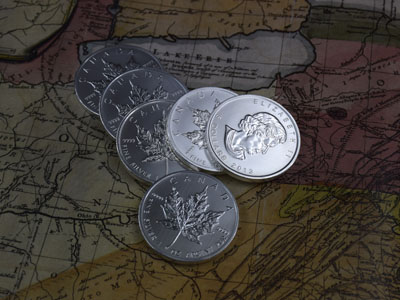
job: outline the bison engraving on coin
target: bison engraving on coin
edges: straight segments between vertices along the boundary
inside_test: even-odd
[[[225,128],[225,138],[224,142],[227,152],[235,158],[243,161],[247,155],[252,155],[260,153],[264,155],[266,154],[269,148],[285,143],[287,138],[286,130],[276,117],[266,112],[260,112],[252,115],[247,115],[239,122],[238,127],[242,130],[236,130],[226,125]]]
[[[226,211],[217,211],[207,210],[209,206],[207,193],[208,185],[199,193],[191,194],[186,200],[181,196],[175,187],[172,187],[172,191],[165,199],[161,206],[165,219],[157,221],[167,228],[178,232],[174,239],[165,249],[172,247],[181,235],[190,241],[202,245],[202,243],[199,238],[204,235],[213,234],[213,227],[219,224],[219,219]]]

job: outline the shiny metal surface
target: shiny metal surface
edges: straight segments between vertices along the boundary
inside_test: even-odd
[[[101,120],[105,128],[110,135],[115,138],[119,126],[123,118],[133,109],[140,104],[157,100],[169,100],[174,101],[178,99],[187,92],[186,87],[173,76],[160,70],[148,69],[138,69],[124,73],[113,80],[108,86],[104,92],[100,102],[100,107],[99,111]]]
[[[184,171],[167,175],[154,184],[148,191],[142,200],[139,209],[139,226],[146,241],[154,250],[171,259],[183,262],[199,262],[209,259],[223,251],[233,239],[237,231],[239,218],[237,205],[233,196],[221,181],[210,175],[193,171]]]
[[[142,104],[130,112],[123,120],[116,139],[117,145],[117,150],[121,160],[127,169],[138,179],[149,183],[153,183],[167,174],[187,169],[180,164],[171,149],[168,143],[165,129],[167,114],[173,103],[168,101],[153,101]]]
[[[181,160],[185,161],[188,165],[197,170],[201,169],[207,171],[217,173],[223,172],[223,168],[209,152],[206,139],[206,128],[208,120],[211,114],[216,107],[226,100],[238,94],[225,89],[214,87],[205,87],[190,91],[179,99],[172,108],[167,123],[167,131],[169,140],[175,153]]]
[[[112,80],[121,74],[127,71],[139,68],[146,68],[163,69],[158,59],[149,52],[141,48],[132,46],[122,46],[118,46],[100,49],[88,57],[81,65],[75,75],[75,91],[78,99],[86,109],[95,114],[99,114],[99,102],[103,92]]]
[[[288,111],[278,103],[265,97],[253,95],[243,95],[229,99],[216,108],[210,118],[207,129],[207,139],[210,150],[217,160],[225,169],[228,173],[240,179],[250,181],[260,181],[276,177],[286,171],[295,161],[298,155],[300,147],[300,132],[294,119]]]

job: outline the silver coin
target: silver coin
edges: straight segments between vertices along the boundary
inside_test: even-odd
[[[123,118],[135,107],[140,104],[156,100],[177,100],[187,92],[187,88],[174,77],[167,73],[158,70],[150,69],[138,69],[124,73],[113,80],[105,90],[100,101],[100,107],[99,111],[101,120],[105,128],[110,135],[115,138],[119,126]]]
[[[224,170],[222,167],[209,152],[205,135],[207,123],[210,116],[214,109],[224,101],[238,95],[235,93],[221,88],[211,87],[206,87],[193,90],[181,97],[172,108],[168,118],[167,127],[168,138],[176,155],[190,166],[196,170],[202,169],[211,172],[220,173]]]
[[[264,180],[278,176],[287,170],[295,161],[298,155],[300,147],[300,135],[298,127],[294,119],[288,111],[278,103],[265,97],[253,95],[243,95],[229,99],[216,108],[210,117],[207,129],[207,138],[209,147],[212,153],[228,173],[240,179],[251,181]]]
[[[147,51],[141,48],[130,46],[121,46],[111,47],[98,50],[87,58],[81,65],[75,75],[75,89],[77,97],[86,109],[95,114],[99,114],[99,102],[102,94],[105,89],[112,80],[121,74],[127,71],[139,68],[149,68],[162,69],[161,65],[157,58]]]
[[[237,205],[233,196],[224,184],[211,175],[193,171],[185,171],[168,175],[157,182],[150,188],[140,203],[138,219],[140,228],[145,239],[152,248],[166,257],[182,262],[198,262],[209,259],[223,251],[233,239],[237,231],[239,218]]]
[[[177,158],[172,151],[167,141],[166,130],[166,124],[168,112],[174,102],[166,101],[153,101],[140,105],[130,112],[123,120],[117,135],[117,149],[120,159],[130,172],[138,179],[150,183],[154,182],[168,174],[187,169],[180,164]]]

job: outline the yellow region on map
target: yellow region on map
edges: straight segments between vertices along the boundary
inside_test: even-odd
[[[57,32],[68,20],[78,0],[35,1],[32,0],[24,1],[2,0],[0,6],[0,58],[17,60],[26,58],[33,47],[43,42]]]
[[[46,299],[49,294],[58,299],[106,299],[233,299],[257,299],[268,294],[268,299],[297,299],[296,290],[309,291],[318,294],[318,287],[322,284],[334,287],[339,283],[331,274],[337,272],[350,272],[367,261],[372,253],[378,255],[389,251],[390,242],[377,245],[380,232],[389,230],[392,223],[389,216],[400,208],[395,196],[379,193],[375,194],[377,202],[386,204],[382,214],[377,214],[369,193],[345,188],[321,186],[304,186],[270,183],[255,186],[237,199],[240,210],[240,223],[237,235],[231,245],[223,254],[205,263],[184,265],[164,260],[144,243],[134,244],[88,263],[81,265],[19,292],[18,296],[23,299]],[[395,257],[388,256],[385,263],[387,268],[397,263]],[[375,293],[367,287],[365,293]],[[365,213],[369,217],[360,217]],[[363,266],[368,271],[369,266]],[[360,245],[366,249],[359,249]]]
[[[231,36],[238,33],[250,34],[258,30],[275,30],[291,32],[299,30],[301,24],[306,18],[309,8],[308,2],[304,0],[296,1],[287,0],[267,1],[258,1],[250,0],[240,1],[236,0],[220,1],[207,0],[201,1],[164,1],[154,0],[143,2],[126,0],[122,0],[118,3],[123,9],[117,17],[117,21],[114,33],[116,37],[138,36],[196,38],[222,38]]]

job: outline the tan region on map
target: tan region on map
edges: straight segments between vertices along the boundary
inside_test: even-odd
[[[237,0],[217,1],[212,0],[196,1],[173,0],[165,1],[153,0],[144,2],[127,0],[121,0],[119,4],[122,10],[118,15],[114,33],[114,36],[120,37],[139,36],[192,38],[220,38],[229,37],[238,33],[250,34],[258,30],[276,30],[290,32],[298,31],[302,22],[306,20],[309,8],[308,2],[304,0],[295,1],[289,0],[265,1],[246,0],[242,1]]]
[[[16,85],[2,83],[0,87],[0,93],[6,99],[18,99],[18,102],[9,101],[2,104],[0,119],[0,214],[3,224],[0,228],[0,250],[2,254],[0,261],[0,299],[11,291],[17,291],[67,271],[73,273],[75,269],[85,264],[143,240],[138,225],[137,217],[138,205],[148,186],[134,180],[121,163],[116,151],[115,142],[107,134],[96,116],[88,114],[76,98],[73,85],[53,85],[45,83],[37,85],[21,84]],[[228,176],[220,177],[236,197],[253,188],[255,184],[240,182]]]
[[[21,299],[50,299],[49,295],[56,299],[122,299],[144,299],[148,300],[163,299],[260,299],[268,294],[268,299],[299,299],[299,293],[309,293],[322,298],[339,292],[343,289],[350,294],[359,295],[363,300],[368,294],[375,295],[386,287],[384,282],[379,282],[374,285],[364,285],[362,291],[358,291],[356,286],[345,283],[360,276],[369,280],[383,276],[392,281],[396,274],[398,239],[390,230],[399,208],[396,195],[375,193],[373,197],[367,192],[338,187],[316,186],[303,186],[268,183],[256,186],[237,199],[240,218],[238,233],[233,242],[223,254],[205,263],[184,265],[164,260],[144,243],[133,245],[67,271],[17,293]],[[377,270],[374,262],[381,254],[386,256]],[[376,210],[375,201],[380,203],[380,210]],[[393,282],[393,289],[398,285]]]
[[[0,4],[0,58],[7,59],[21,59],[28,58],[33,48],[46,40],[56,33],[68,20],[78,0],[33,1],[35,0],[22,1],[2,0]]]
[[[6,99],[19,99],[2,103],[0,114],[0,203],[1,217],[3,224],[0,229],[0,249],[3,250],[0,261],[0,280],[2,289],[18,290],[78,265],[114,252],[124,243],[131,244],[142,241],[137,222],[137,208],[141,197],[145,190],[132,178],[121,164],[115,149],[115,142],[107,136],[98,118],[90,116],[76,98],[72,84],[64,86],[47,84],[33,85],[23,84],[15,85],[2,83],[0,87],[0,94]]]

